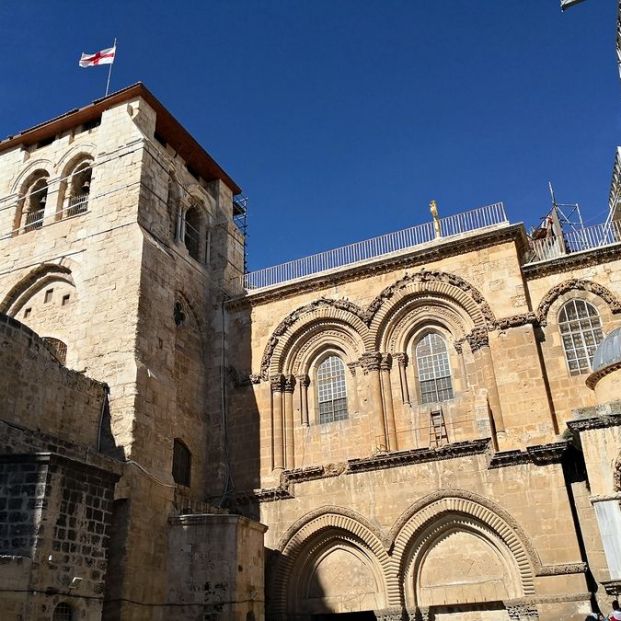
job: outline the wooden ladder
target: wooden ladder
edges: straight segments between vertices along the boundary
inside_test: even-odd
[[[430,411],[429,443],[429,447],[437,447],[448,443],[448,438],[446,426],[444,419],[442,408],[434,410]]]

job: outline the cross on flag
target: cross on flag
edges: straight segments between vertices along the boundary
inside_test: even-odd
[[[96,66],[106,64],[111,64],[114,62],[116,50],[116,44],[114,47],[105,49],[92,54],[82,53],[79,63],[79,67],[85,67]]]

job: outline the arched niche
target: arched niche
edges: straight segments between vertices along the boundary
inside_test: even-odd
[[[427,607],[439,603],[439,599],[444,598],[444,603],[474,604],[490,601],[498,601],[497,594],[506,593],[505,599],[533,596],[535,592],[534,575],[541,564],[531,545],[515,521],[502,509],[490,501],[468,491],[452,490],[448,493],[438,492],[422,499],[405,512],[393,528],[392,554],[399,567],[403,596],[407,606]],[[461,571],[443,575],[437,570],[443,554]],[[475,563],[467,580],[469,558]]]
[[[301,613],[300,607],[306,607],[306,613],[359,611],[373,609],[382,609],[392,605],[399,605],[398,581],[392,570],[392,564],[378,532],[361,516],[350,510],[337,507],[322,507],[301,518],[291,526],[277,547],[277,554],[270,568],[271,613],[277,618],[289,614]],[[347,577],[350,571],[348,566],[356,569],[355,589],[360,599],[357,609],[346,602],[347,585],[340,581],[331,587],[325,583],[341,571]],[[370,608],[360,607],[374,603]]]

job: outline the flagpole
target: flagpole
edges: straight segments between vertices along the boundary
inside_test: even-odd
[[[107,80],[106,90],[105,94],[106,98],[108,95],[110,82],[113,63],[115,58],[113,58],[113,62],[110,65]],[[117,41],[116,37],[115,37],[113,45],[113,49],[114,49],[116,54],[116,45]]]

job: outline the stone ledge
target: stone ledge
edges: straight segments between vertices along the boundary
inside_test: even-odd
[[[499,452],[492,455],[488,463],[488,468],[493,469],[503,467],[527,464],[531,463],[537,465],[545,465],[553,463],[559,463],[569,443],[565,441],[527,447],[525,451],[519,450],[515,450]]]

